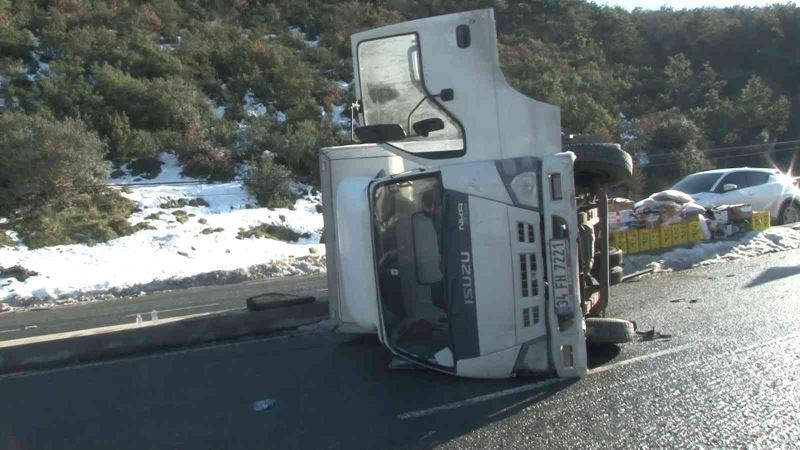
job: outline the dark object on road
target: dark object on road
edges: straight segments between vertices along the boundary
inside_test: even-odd
[[[314,296],[296,296],[280,293],[266,293],[247,298],[246,303],[248,309],[252,311],[262,311],[272,309],[282,308],[301,304],[312,303],[316,300]]]
[[[668,340],[672,338],[672,335],[668,334],[663,334],[654,330],[652,327],[651,330],[645,332],[635,331],[636,335],[640,341],[650,341],[659,339]]]
[[[591,317],[585,319],[586,325],[586,338],[587,344],[621,344],[631,342],[635,336],[635,328],[633,322],[620,319]]]
[[[23,282],[30,277],[40,275],[38,272],[26,269],[19,265],[14,265],[14,266],[7,268],[0,266],[0,278],[4,278],[13,277],[19,281]]]

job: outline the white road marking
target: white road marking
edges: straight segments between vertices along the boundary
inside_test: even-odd
[[[483,395],[452,403],[445,404],[438,406],[426,409],[404,413],[397,416],[400,420],[405,420],[418,418],[436,413],[455,409],[492,400],[494,399],[538,389],[565,381],[559,378],[554,378],[539,382],[521,386],[514,388]]]
[[[26,331],[28,330],[37,329],[38,327],[38,325],[28,325],[24,327],[25,332]]]
[[[0,330],[0,334],[7,333],[9,333],[21,331],[21,329],[8,329],[6,330]]]
[[[696,344],[686,344],[668,349],[647,354],[621,361],[611,364],[597,367],[588,371],[587,375],[590,375],[603,372],[639,362],[645,360],[680,352],[684,351],[696,346]]]
[[[197,305],[182,307],[168,309],[164,309],[156,310],[160,313],[194,309],[213,306],[218,306],[220,303],[213,303],[209,304]],[[135,313],[124,316],[127,318],[131,317],[135,317],[138,315],[149,315],[152,311],[147,312]]]

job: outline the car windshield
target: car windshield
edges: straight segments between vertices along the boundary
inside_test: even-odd
[[[413,33],[362,42],[358,46],[358,60],[364,121],[364,125],[393,124],[400,124],[408,138],[401,141],[392,141],[391,145],[410,152],[455,151],[463,149],[462,131],[459,125],[432,99],[426,97],[417,35]],[[442,119],[443,129],[430,132],[428,136],[415,136],[414,125],[426,119]]]
[[[672,189],[680,191],[689,194],[695,194],[703,192],[710,192],[714,184],[719,178],[720,174],[716,173],[700,173],[687,176],[673,186]]]
[[[376,188],[373,195],[373,222],[381,308],[386,339],[390,347],[424,363],[448,367],[453,367],[452,350],[450,344],[448,320],[443,232],[444,219],[443,190],[439,176],[427,176],[410,180],[391,181]]]

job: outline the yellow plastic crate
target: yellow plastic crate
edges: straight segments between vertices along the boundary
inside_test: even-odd
[[[660,237],[660,233],[658,228],[657,228],[647,230],[650,240],[650,247],[652,250],[659,249],[661,246]]]
[[[673,246],[673,240],[671,227],[666,225],[659,227],[660,248],[668,248]]]
[[[686,224],[687,228],[687,232],[688,242],[692,243],[693,242],[698,242],[703,240],[703,235],[699,219],[694,220]]]
[[[753,211],[750,223],[751,230],[756,231],[762,231],[768,229],[770,226],[770,216],[768,211]]]
[[[642,230],[638,230],[639,250],[640,252],[651,251],[649,230],[645,229],[640,229]]]
[[[670,226],[672,234],[673,245],[679,245],[687,243],[688,241],[687,227],[686,224],[681,223],[679,224],[675,224]]]
[[[610,245],[621,250],[624,253],[628,253],[627,245],[626,232],[615,232],[610,234]]]
[[[640,251],[639,247],[638,230],[631,230],[626,232],[626,237],[627,249],[629,254],[637,253]]]

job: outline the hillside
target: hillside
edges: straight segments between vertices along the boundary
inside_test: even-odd
[[[349,35],[355,31],[413,18],[486,7],[495,8],[503,71],[515,87],[534,98],[561,105],[564,133],[594,134],[623,143],[642,165],[633,191],[641,192],[659,188],[688,172],[714,166],[778,163],[787,168],[798,145],[792,142],[800,133],[800,47],[800,8],[793,6],[628,12],[581,1],[417,0],[367,1],[190,1],[162,0],[149,2],[77,0],[42,2],[0,0],[0,217],[6,218],[0,227],[14,231],[28,246],[102,242],[138,231],[127,217],[138,207],[106,186],[109,173],[129,162],[135,175],[146,179],[159,175],[158,153],[173,152],[187,177],[214,182],[230,180],[238,175],[262,206],[286,207],[295,200],[289,181],[317,183],[316,148],[348,141],[348,105],[353,98]],[[101,208],[90,201],[106,195]]]

